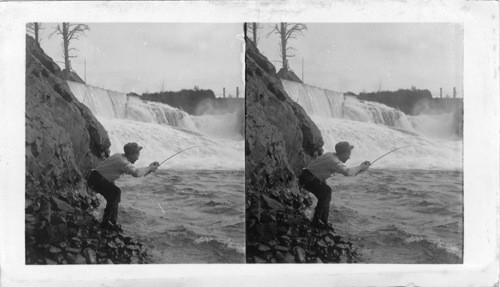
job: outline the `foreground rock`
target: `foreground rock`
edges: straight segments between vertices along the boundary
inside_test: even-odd
[[[306,191],[301,191],[298,185],[297,177],[312,157],[322,153],[323,141],[319,130],[300,106],[291,100],[284,90],[273,66],[256,48],[251,41],[247,40],[246,51],[246,172],[246,221],[247,247],[246,251],[248,263],[309,263],[356,262],[356,253],[351,243],[337,235],[333,228],[317,229],[312,227],[304,211],[311,203],[311,199]]]
[[[93,215],[91,210],[99,206],[96,196],[86,195],[72,191],[51,191],[46,189],[28,185],[26,193],[26,215],[25,219],[26,233],[26,264],[107,264],[130,263],[145,263],[147,258],[146,249],[142,244],[125,235],[121,232],[104,230],[99,229],[99,223]]]
[[[25,222],[26,264],[86,264],[109,263],[143,263],[147,259],[143,246],[121,233],[101,231],[98,223],[91,211],[99,205],[98,199],[87,188],[85,179],[92,169],[109,154],[110,142],[106,131],[87,108],[76,100],[62,76],[61,70],[43,51],[31,37],[26,38],[26,159]]]

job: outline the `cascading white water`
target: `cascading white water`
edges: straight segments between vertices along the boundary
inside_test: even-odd
[[[284,88],[288,95],[305,109],[307,114],[311,116],[317,116],[329,118],[341,118],[350,119],[355,121],[368,122],[390,126],[411,131],[413,131],[413,127],[406,117],[405,114],[397,110],[378,103],[372,102],[361,101],[353,97],[348,96],[344,97],[343,93],[320,88],[287,80],[282,80]]]
[[[412,146],[408,148],[401,149],[377,162],[374,166],[375,168],[424,169],[432,170],[439,169],[453,170],[462,168],[462,142],[426,137],[416,133],[390,128],[384,125],[341,119],[318,117],[313,116],[312,119],[316,124],[320,130],[325,144],[322,148],[326,151],[334,151],[336,143],[340,141],[348,141],[355,147],[347,164],[349,166],[357,165],[366,160],[371,161],[393,149],[404,146]]]
[[[416,132],[420,133],[429,137],[437,138],[446,139],[458,140],[459,138],[456,134],[457,125],[455,121],[454,113],[443,113],[445,114],[433,115],[428,115],[408,116],[409,119]]]
[[[376,168],[421,169],[449,169],[453,170],[462,169],[462,142],[452,136],[452,115],[410,117],[399,111],[378,103],[366,101],[362,101],[350,96],[345,97],[340,93],[290,81],[282,80],[285,89],[290,98],[300,104],[320,129],[325,144],[323,148],[326,151],[334,151],[335,144],[340,141],[347,141],[355,146],[347,166],[356,165],[366,160],[373,160],[391,150],[402,146],[411,145],[412,147],[399,150],[376,163]]]
[[[77,99],[88,107],[104,127],[108,133],[111,143],[111,153],[123,153],[123,146],[128,142],[135,142],[144,147],[136,166],[144,166],[154,161],[162,161],[174,153],[191,146],[204,146],[208,147],[191,149],[173,158],[160,168],[203,169],[228,169],[232,170],[244,168],[244,141],[234,126],[238,126],[238,121],[234,115],[192,117],[185,112],[162,103],[144,101],[137,97],[128,96],[124,93],[114,92],[78,83],[68,81],[71,90]],[[217,135],[213,134],[217,131]]]
[[[110,119],[128,119],[136,121],[164,124],[196,131],[196,126],[187,113],[171,107],[165,104],[143,101],[136,97],[132,96],[128,96],[124,93],[114,92],[74,82],[68,81],[70,88],[77,99],[88,107],[96,117]]]

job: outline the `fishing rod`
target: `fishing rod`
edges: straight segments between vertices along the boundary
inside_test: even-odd
[[[410,145],[406,146],[403,146],[392,150],[379,157],[370,163],[370,165],[372,165],[377,161],[393,152],[397,151],[397,150],[409,147],[411,147],[414,145]],[[355,176],[361,172],[360,170],[359,172],[355,174]]]
[[[160,166],[167,161],[173,157],[183,152],[193,148],[200,147],[205,147],[210,149],[214,151],[215,151],[214,149],[207,146],[200,145],[198,146],[193,146],[182,150],[172,155],[160,163],[159,166]]]
[[[172,155],[160,163],[158,166],[160,166],[167,161],[177,155],[181,153],[190,149],[200,147],[204,147],[212,150],[215,151],[214,149],[207,146],[199,145],[197,146],[193,146],[182,150]],[[148,172],[145,176],[150,173],[152,172]]]
[[[390,151],[390,152],[387,153],[374,160],[375,161],[371,162],[371,165],[380,159],[397,150],[408,147],[410,147],[413,145],[410,145],[406,146],[400,147]]]

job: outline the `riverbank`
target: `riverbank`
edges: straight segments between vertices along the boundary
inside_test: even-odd
[[[305,212],[312,202],[311,198],[307,192],[299,188],[297,179],[301,171],[314,156],[322,153],[323,140],[320,131],[301,106],[291,100],[285,91],[273,65],[258,50],[247,38],[245,55],[246,95],[246,221],[246,253],[247,263],[350,263],[357,262],[357,253],[353,244],[341,236],[331,227],[317,229],[311,226]]]
[[[106,131],[89,110],[75,98],[66,82],[58,65],[49,57],[44,52],[32,37],[26,36],[26,122],[25,157],[26,161],[25,208],[25,264],[88,264],[147,263],[147,255],[143,245],[122,232],[100,230],[98,221],[91,212],[100,204],[94,193],[88,189],[85,179],[92,169],[109,155],[110,140]]]

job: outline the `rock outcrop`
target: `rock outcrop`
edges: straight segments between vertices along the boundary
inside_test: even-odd
[[[86,84],[82,78],[81,80],[81,78],[77,73],[73,71],[69,71],[65,69],[62,72],[62,78],[66,80],[67,81],[71,81],[83,84]]]
[[[26,176],[28,182],[39,182],[41,186],[61,188],[67,186],[73,186],[81,182],[82,177],[87,176],[92,168],[103,159],[105,154],[109,152],[110,142],[107,133],[99,122],[95,118],[87,107],[79,103],[72,93],[66,82],[61,76],[60,68],[43,51],[31,37],[27,37],[26,64]]]
[[[26,264],[105,263],[118,263],[143,262],[145,254],[141,245],[119,232],[106,232],[99,229],[99,223],[94,217],[92,211],[99,203],[96,196],[88,190],[85,179],[92,169],[109,154],[110,141],[105,130],[88,109],[75,98],[63,77],[60,68],[43,51],[33,38],[26,36],[26,133],[25,146],[26,169],[25,212]]]
[[[290,70],[286,70],[282,68],[281,68],[277,74],[277,76],[281,79],[292,81],[300,83],[304,83],[300,79],[294,72]]]
[[[323,141],[320,131],[301,106],[291,100],[285,91],[280,80],[276,75],[275,68],[250,42],[247,46],[246,56],[246,135],[247,174],[251,175],[253,180],[260,183],[264,182],[272,186],[279,180],[286,178],[286,185],[290,185],[290,180],[300,173],[302,169],[315,153],[322,154]],[[296,184],[294,190],[298,189]]]
[[[247,40],[246,44],[246,146],[246,207],[247,263],[254,263],[355,262],[356,254],[351,243],[341,237],[331,228],[317,229],[312,227],[304,212],[311,203],[311,199],[306,191],[299,188],[297,177],[312,157],[322,153],[323,142],[320,131],[301,107],[290,99],[283,87],[274,67],[257,49],[252,42]]]

